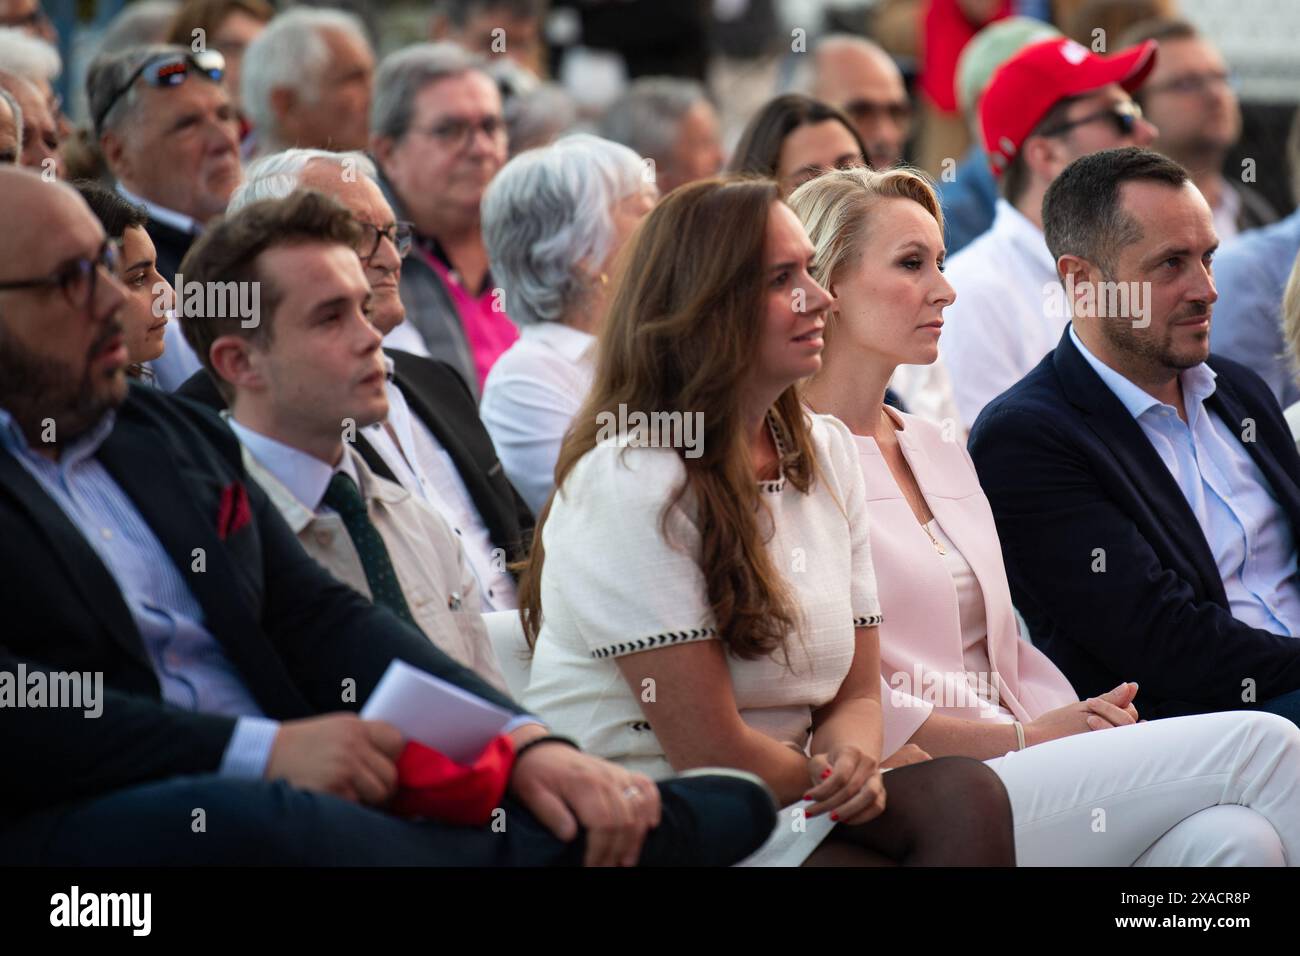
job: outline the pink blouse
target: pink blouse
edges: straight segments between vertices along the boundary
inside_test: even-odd
[[[971,655],[971,636],[963,637],[963,622],[978,621],[979,613],[963,615],[952,561],[944,558],[913,513],[873,438],[854,436],[867,486],[872,550],[883,619],[880,631],[882,676],[891,693],[883,703],[886,721],[919,728],[915,715],[932,707],[941,713],[960,718],[1027,721],[1079,699],[1067,679],[1044,654],[1019,635],[995,523],[969,455],[959,441],[946,440],[939,426],[892,409],[888,410],[903,427],[898,433],[899,445],[941,530],[940,543],[957,547],[973,571],[979,586],[960,589],[970,602],[982,591],[984,625],[987,631],[982,654]],[[989,660],[989,673],[971,673],[966,660]]]

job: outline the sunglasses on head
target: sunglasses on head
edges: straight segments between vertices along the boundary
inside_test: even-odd
[[[1143,114],[1141,108],[1135,101],[1125,101],[1114,104],[1105,109],[1056,126],[1042,132],[1041,136],[1057,136],[1080,126],[1103,120],[1112,122],[1119,136],[1131,136]]]
[[[167,53],[147,60],[136,69],[122,86],[115,90],[95,117],[95,130],[101,129],[104,119],[115,105],[130,89],[137,79],[142,79],[149,85],[156,88],[178,86],[185,82],[192,70],[217,84],[223,79],[225,71],[225,58],[215,50],[204,50],[199,52]]]

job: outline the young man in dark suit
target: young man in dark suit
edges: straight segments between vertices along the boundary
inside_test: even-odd
[[[1211,263],[1218,242],[1208,204],[1180,165],[1150,150],[1133,147],[1096,153],[1072,162],[1048,189],[1043,204],[1044,232],[1071,307],[1072,321],[1053,353],[978,416],[969,447],[996,518],[1013,594],[1032,636],[1064,671],[1081,695],[1094,695],[1125,679],[1140,683],[1146,716],[1261,707],[1300,722],[1300,593],[1295,542],[1300,523],[1300,460],[1277,402],[1256,372],[1209,352],[1209,331],[1216,294]]]
[[[243,469],[237,442],[207,409],[125,381],[127,358],[117,313],[126,292],[112,275],[113,254],[96,219],[73,190],[24,170],[0,169],[0,293],[0,592],[10,624],[0,634],[0,681],[9,687],[90,674],[103,688],[87,706],[6,706],[0,710],[0,863],[113,864],[223,863],[371,864],[732,863],[758,847],[771,831],[775,811],[766,789],[751,776],[710,774],[658,783],[579,752],[438,650],[415,629],[336,581],[304,552],[277,511]],[[396,759],[405,742],[397,728],[356,714],[395,657],[516,714],[509,734],[520,753],[508,778],[505,831],[402,820],[383,812],[397,785]],[[196,807],[203,810],[212,832],[192,826]]]

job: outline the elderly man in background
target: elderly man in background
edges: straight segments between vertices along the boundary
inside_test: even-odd
[[[877,44],[859,37],[832,35],[820,41],[814,49],[810,95],[840,109],[849,116],[867,148],[867,158],[874,169],[884,170],[900,162],[911,128],[911,107],[902,75],[892,57]]]
[[[600,124],[599,133],[602,137],[627,146],[641,156],[653,162],[659,191],[661,196],[686,183],[716,175],[725,160],[718,116],[703,87],[695,81],[671,77],[644,77],[633,82],[627,92],[608,109]]]
[[[506,314],[491,274],[480,225],[480,204],[486,188],[507,158],[507,137],[499,90],[477,59],[454,44],[416,44],[390,55],[379,67],[371,116],[371,146],[381,173],[380,183],[397,217],[414,223],[414,250],[402,273],[401,292],[408,320],[421,335],[428,354],[454,366],[476,397],[495,360],[518,338],[518,330]]]
[[[22,148],[22,121],[21,108],[11,94],[0,88],[0,165],[13,165],[18,163]]]
[[[43,97],[36,86],[23,77],[0,69],[0,91],[6,92],[17,108],[17,117],[21,123],[19,163],[40,172],[62,178],[63,168],[59,155],[59,141],[56,124]]]
[[[542,77],[548,74],[544,28],[550,0],[439,0],[435,3],[430,35],[434,41],[451,41],[482,57],[503,56],[530,70],[535,76]]]
[[[353,15],[339,10],[297,7],[277,17],[250,43],[242,62],[241,102],[254,128],[257,155],[265,155],[291,147],[348,150],[364,149],[367,144],[367,122],[371,101],[375,59],[361,22]]]
[[[196,54],[180,46],[159,45],[133,48],[98,58],[90,66],[86,83],[92,119],[106,163],[125,199],[145,206],[151,216],[147,229],[157,248],[159,273],[171,281],[188,247],[209,221],[223,212],[240,178],[237,118],[223,84],[224,60],[215,50]]]
[[[434,508],[455,532],[478,585],[479,603],[485,611],[514,609],[515,584],[507,565],[519,558],[533,525],[532,515],[505,475],[479,415],[474,398],[451,365],[400,349],[400,333],[408,329],[397,285],[411,238],[409,223],[398,222],[375,182],[375,167],[365,155],[293,149],[253,162],[245,183],[231,199],[231,214],[258,200],[285,198],[299,189],[315,189],[343,204],[362,228],[365,237],[359,252],[373,296],[369,320],[385,337],[384,360],[388,375],[386,420],[360,429],[354,447],[376,476],[399,483],[409,493]],[[219,409],[226,404],[210,375],[198,371],[177,392]]]

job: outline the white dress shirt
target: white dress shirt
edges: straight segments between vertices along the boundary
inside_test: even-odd
[[[384,359],[389,375],[387,390],[389,409],[387,422],[365,427],[362,432],[402,486],[434,508],[459,537],[468,563],[478,583],[480,603],[484,612],[517,609],[516,583],[507,570],[507,555],[495,545],[452,458],[425,424],[411,412],[402,392],[392,381],[393,361],[386,355]]]
[[[1006,200],[999,198],[992,227],[947,262],[946,276],[956,293],[956,301],[946,308],[941,350],[965,427],[969,429],[984,406],[1027,374],[1057,343],[1067,322],[1066,300],[1042,231]]]
[[[524,327],[519,340],[499,358],[486,379],[480,412],[509,478],[534,513],[539,514],[553,488],[555,467],[564,434],[590,390],[594,376],[594,335],[557,322],[544,322]]]
[[[1250,626],[1286,636],[1300,636],[1300,580],[1297,576],[1297,556],[1290,523],[1273,496],[1266,479],[1233,430],[1245,427],[1238,423],[1227,423],[1203,404],[1215,392],[1215,372],[1204,362],[1180,373],[1187,423],[1183,422],[1175,408],[1156,399],[1094,356],[1070,327],[1071,340],[1089,364],[1132,415],[1176,481],[1203,532],[1220,573],[1233,617]]]

